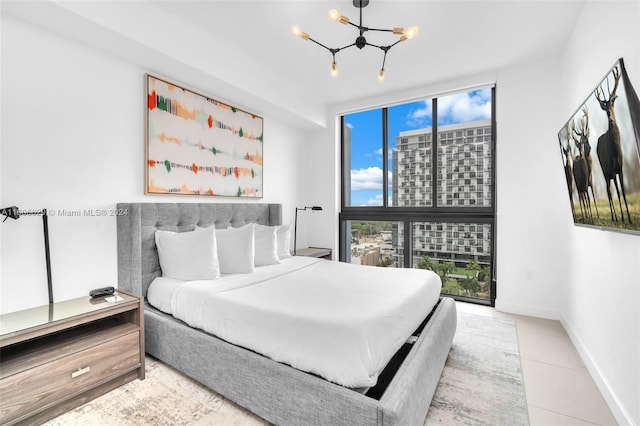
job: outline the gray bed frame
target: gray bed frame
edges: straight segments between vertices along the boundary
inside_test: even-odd
[[[442,298],[437,308],[379,400],[277,362],[246,349],[231,344],[198,329],[194,329],[145,303],[145,346],[146,352],[270,422],[279,425],[423,425],[451,346],[456,327],[456,310],[454,301],[449,298]],[[119,203],[117,207],[118,287],[146,297],[147,288],[154,278],[161,275],[154,237],[155,230],[190,231],[195,225],[206,227],[215,224],[216,228],[236,227],[252,222],[267,225],[280,225],[282,221],[282,207],[278,204],[254,203]]]

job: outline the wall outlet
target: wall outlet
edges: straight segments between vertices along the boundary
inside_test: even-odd
[[[526,269],[525,275],[525,279],[528,280],[533,280],[534,278],[534,274],[533,270],[529,270],[531,269],[527,270]]]

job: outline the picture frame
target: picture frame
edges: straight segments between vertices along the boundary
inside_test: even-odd
[[[167,194],[254,198],[263,198],[263,118],[156,76],[145,74],[146,85],[145,178],[145,194]]]
[[[626,71],[623,58],[619,58],[616,62],[558,133],[560,150],[574,223],[576,225],[640,235],[640,102]]]

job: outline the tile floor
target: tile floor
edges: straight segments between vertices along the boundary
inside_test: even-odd
[[[513,320],[516,324],[530,421],[531,426],[556,426],[617,425],[616,421],[560,322],[551,320],[504,313],[489,307],[457,302],[457,306],[459,311]]]

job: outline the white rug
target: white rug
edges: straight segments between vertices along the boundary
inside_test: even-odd
[[[462,313],[458,313],[458,327],[452,348],[426,420],[425,425],[528,425],[528,414],[518,348],[515,324],[510,321]],[[148,356],[146,362],[146,379],[142,381],[136,380],[48,422],[47,426],[68,425],[144,425],[267,425],[268,423],[166,365]]]
[[[513,321],[462,313],[458,313],[458,325],[452,346],[427,417],[426,425],[503,425],[516,426],[529,424],[526,399],[518,346],[516,327]]]

